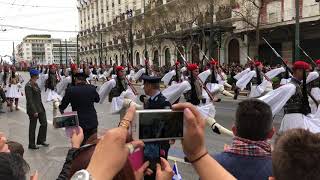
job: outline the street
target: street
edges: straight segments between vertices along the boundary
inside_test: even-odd
[[[25,112],[26,102],[24,95],[20,100],[19,104],[20,108],[20,111],[9,112],[0,115],[0,131],[6,134],[8,139],[22,143],[25,149],[25,158],[29,164],[31,169],[31,174],[37,169],[41,179],[52,180],[57,177],[61,169],[65,159],[67,151],[71,147],[70,140],[67,138],[63,129],[54,129],[52,125],[52,103],[44,103],[48,120],[48,129],[47,142],[51,145],[47,148],[40,147],[40,150],[28,150],[28,117]],[[216,104],[216,108],[217,112],[216,116],[216,120],[226,128],[231,129],[234,119],[235,110],[238,102],[230,98],[222,97],[222,102]],[[171,148],[169,154],[171,162],[172,163],[177,160],[179,171],[184,179],[197,179],[197,177],[190,165],[183,162],[184,156],[180,142],[176,142]],[[99,123],[99,134],[101,135],[105,129],[108,129],[116,127],[119,121],[119,115],[111,114],[109,113],[110,109],[110,104],[106,102],[103,104],[96,104],[95,106],[98,113]],[[206,143],[210,154],[212,154],[223,151],[223,145],[231,143],[231,138],[229,137],[218,135],[213,133],[210,128],[207,128],[205,133],[206,137]],[[28,73],[22,73],[26,83],[29,79]],[[278,129],[280,121],[278,117],[276,117],[275,125]],[[47,97],[43,91],[42,96],[43,100]],[[246,97],[242,97],[239,99],[243,99]]]

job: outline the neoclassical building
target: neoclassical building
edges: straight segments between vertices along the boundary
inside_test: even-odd
[[[80,43],[80,59],[85,62],[96,64],[125,64],[129,62],[134,65],[144,65],[144,59],[148,58],[151,63],[160,66],[173,64],[177,60],[183,61],[181,55],[188,61],[196,63],[205,61],[204,55],[209,59],[213,58],[217,59],[222,63],[239,63],[243,64],[247,62],[247,56],[258,57],[263,61],[270,64],[278,63],[279,61],[265,42],[256,40],[257,24],[259,28],[260,38],[265,37],[285,59],[293,60],[294,54],[294,36],[295,0],[268,0],[261,4],[257,2],[262,7],[259,12],[251,1],[246,0],[126,0],[78,0],[79,4],[78,8],[80,29],[79,35]],[[313,46],[320,38],[318,31],[320,27],[320,13],[319,4],[313,0],[300,0],[301,43],[314,58],[320,58],[320,52]]]

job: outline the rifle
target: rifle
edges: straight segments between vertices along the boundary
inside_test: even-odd
[[[208,63],[210,61],[208,57],[204,54],[202,50],[199,51],[202,53],[202,54],[207,60]],[[218,72],[218,73],[220,77],[223,81],[225,80],[221,73],[222,72]]]
[[[197,76],[196,79],[199,80],[199,81],[201,85],[205,90],[211,100],[214,102],[214,98],[211,93],[208,89],[204,84],[202,80]],[[181,56],[183,59],[184,63],[186,66],[187,68],[187,63],[185,58],[182,54],[178,48],[176,48],[178,52]]]
[[[280,58],[285,67],[286,68],[287,68],[290,73],[293,74],[293,72],[291,68],[289,68],[287,64],[282,57],[271,45],[263,36],[262,38],[272,50],[278,58]],[[318,108],[319,104],[315,98],[313,96],[310,91],[307,91],[307,93],[312,100],[314,101]]]
[[[137,97],[138,93],[137,90],[135,88],[129,80],[128,80],[126,76],[125,77],[124,75],[125,79],[132,90],[135,96],[136,95]]]
[[[317,67],[317,65],[309,55],[302,49],[300,45],[298,46],[301,51],[309,58],[311,64],[315,67]]]

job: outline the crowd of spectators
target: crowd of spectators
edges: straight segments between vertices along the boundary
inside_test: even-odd
[[[299,129],[294,129],[277,136],[274,146],[271,148],[270,140],[275,132],[272,120],[272,114],[269,106],[260,100],[253,99],[249,99],[239,103],[236,113],[236,117],[233,129],[234,137],[231,146],[226,146],[223,152],[210,156],[205,144],[205,122],[197,109],[193,105],[186,103],[175,104],[172,109],[184,111],[184,119],[185,123],[184,138],[181,142],[186,158],[190,161],[192,166],[202,180],[210,180],[214,179],[218,180],[237,179],[266,179],[287,180],[297,179],[302,180],[319,179],[320,175],[319,166],[320,135],[311,133],[307,130]],[[148,167],[150,162],[145,162],[141,167],[135,170],[128,158],[132,155],[132,151],[127,145],[131,145],[134,149],[143,148],[144,144],[142,141],[133,141],[127,128],[120,125],[119,127],[108,130],[102,137],[89,139],[85,145],[81,146],[84,137],[82,129],[74,130],[71,139],[71,147],[68,153],[60,174],[57,179],[61,180],[68,179],[81,179],[76,173],[82,170],[86,170],[96,180],[117,179],[125,180],[134,179],[138,180],[143,179],[144,174],[156,173],[156,180],[171,180],[174,174],[172,169],[168,161],[162,158],[160,163],[157,165],[156,172],[152,172]],[[28,163],[24,160],[23,155],[24,151],[22,145],[16,142],[8,141],[4,134],[0,134],[0,179],[20,180],[25,179],[30,170]],[[132,121],[135,115],[135,107],[130,107],[127,112],[122,121],[127,120]],[[33,180],[39,179],[36,171],[31,178]]]

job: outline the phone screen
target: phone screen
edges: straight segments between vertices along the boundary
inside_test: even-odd
[[[145,143],[144,150],[144,160],[145,162],[148,161],[150,162],[150,164],[149,168],[155,172],[156,168],[156,164],[159,163],[160,163],[160,144],[156,143]]]
[[[183,136],[183,112],[175,111],[171,112],[157,112],[140,113],[139,116],[139,139],[163,139],[178,138],[182,138]]]
[[[53,123],[55,128],[59,128],[70,127],[78,126],[78,119],[77,115],[70,115],[66,116],[62,116],[56,117],[55,116],[54,121]]]

